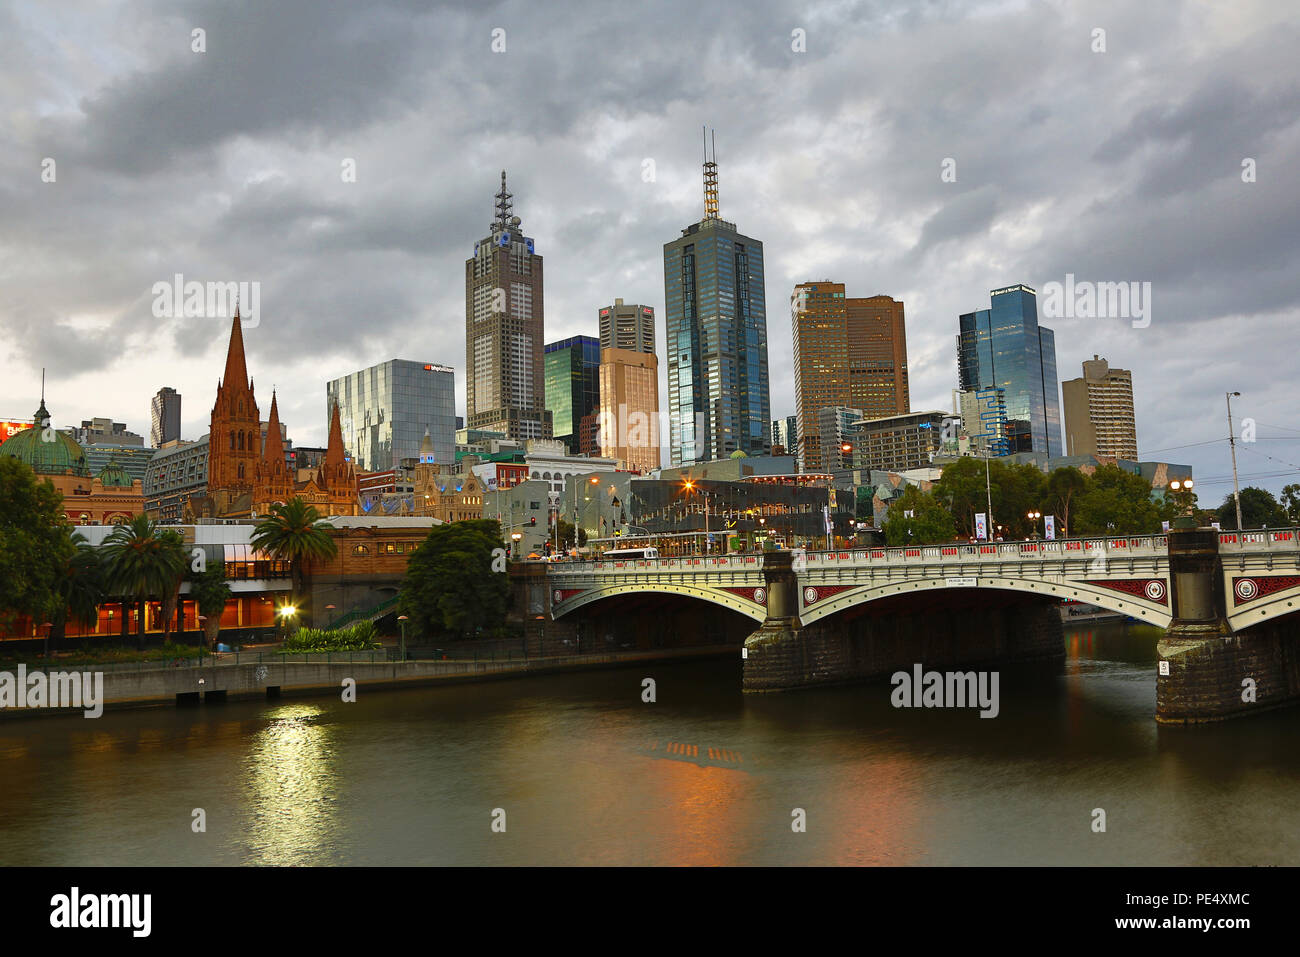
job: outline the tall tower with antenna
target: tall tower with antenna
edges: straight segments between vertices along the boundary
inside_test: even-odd
[[[716,132],[714,131],[712,139],[712,160],[709,156],[710,139],[706,132],[704,143],[704,161],[703,165],[704,175],[705,220],[715,220],[719,218],[718,180],[716,156]]]
[[[771,453],[769,375],[762,243],[739,233],[735,224],[720,218],[715,138],[706,131],[704,165],[704,218],[682,230],[680,236],[664,245],[665,327],[667,342],[671,465],[678,466],[728,458],[737,451],[753,456]]]
[[[523,234],[521,218],[513,213],[513,198],[502,170],[500,190],[495,197],[495,215],[489,227],[489,235],[474,244],[473,255],[465,262],[466,314],[466,426],[470,429],[500,432],[517,441],[552,438],[551,416],[545,409],[544,365],[543,258],[536,254],[534,239]]]

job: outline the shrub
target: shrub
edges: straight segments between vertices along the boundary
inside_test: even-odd
[[[303,627],[288,636],[285,640],[282,650],[286,653],[296,654],[316,652],[355,651],[368,651],[381,647],[377,641],[377,629],[373,621],[360,621],[348,627],[334,630]]]

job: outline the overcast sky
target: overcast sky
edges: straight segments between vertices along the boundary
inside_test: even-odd
[[[1119,318],[1054,318],[1060,377],[1073,379],[1094,352],[1133,372],[1141,457],[1193,464],[1207,505],[1231,490],[1224,391],[1241,390],[1234,414],[1255,419],[1257,441],[1238,445],[1243,481],[1275,489],[1300,478],[1297,332],[1300,324],[1300,16],[1290,2],[873,2],[423,3],[302,0],[173,3],[0,0],[0,318],[5,349],[0,418],[31,416],[43,366],[55,426],[108,415],[147,437],[149,397],[164,384],[182,392],[184,436],[206,432],[230,320],[154,318],[152,284],[172,278],[261,282],[261,319],[244,337],[264,416],[276,385],[282,418],[297,445],[325,444],[324,380],[394,356],[455,366],[459,414],[464,414],[464,261],[488,230],[501,169],[507,169],[516,211],[545,261],[546,339],[596,333],[596,309],[616,298],[654,305],[663,357],[662,245],[702,216],[701,125],[716,127],[722,216],[764,243],[773,416],[794,413],[789,296],[795,282],[828,278],[847,283],[849,296],[887,294],[905,301],[913,409],[950,408],[958,314],[987,306],[991,288],[1077,280],[1152,283],[1150,325]],[[1253,160],[1255,182],[1243,182],[1244,160]]]

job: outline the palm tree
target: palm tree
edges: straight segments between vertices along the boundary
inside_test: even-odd
[[[202,572],[191,576],[191,596],[197,605],[198,613],[206,618],[203,627],[205,643],[211,648],[219,635],[221,615],[231,594],[231,590],[225,578],[224,569],[221,565],[212,565]]]
[[[145,515],[138,515],[128,523],[117,526],[107,539],[103,551],[110,590],[124,597],[134,597],[139,603],[137,646],[143,649],[145,626],[145,602],[151,595],[166,599],[184,573],[186,565],[183,537],[173,529],[161,530]]]
[[[70,533],[68,538],[75,550],[65,564],[59,587],[59,602],[51,618],[54,626],[52,630],[55,647],[63,638],[66,624],[69,619],[89,626],[97,621],[98,609],[104,598],[104,569],[96,550],[90,546],[84,536],[68,527]]]
[[[251,542],[255,549],[266,552],[278,560],[290,562],[293,606],[299,607],[305,592],[306,567],[310,562],[330,560],[336,555],[337,548],[330,533],[333,526],[321,520],[321,516],[315,507],[305,503],[299,496],[287,503],[278,503],[272,506],[271,514],[256,526]]]

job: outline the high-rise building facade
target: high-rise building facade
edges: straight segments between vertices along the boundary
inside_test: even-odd
[[[864,419],[864,410],[840,406],[833,406],[819,410],[816,418],[821,447],[818,454],[819,468],[822,472],[853,468],[856,460],[852,436],[855,425]]]
[[[339,411],[343,448],[357,470],[368,472],[384,471],[399,467],[403,459],[417,459],[426,429],[432,438],[436,463],[449,465],[455,462],[455,409],[454,370],[445,366],[411,360],[392,359],[330,381],[326,385],[326,421],[332,420],[336,403]]]
[[[489,227],[489,236],[475,243],[473,256],[465,262],[466,312],[466,378],[467,428],[501,432],[516,440],[551,438],[552,428],[545,407],[544,364],[543,259],[535,253],[534,240],[522,233],[520,217],[512,215],[512,195],[506,190],[506,175],[503,170],[500,191],[496,197],[496,217]]]
[[[801,469],[813,472],[828,466],[822,459],[822,449],[832,447],[818,434],[820,410],[839,406],[860,409],[863,416],[874,419],[908,412],[910,405],[904,313],[904,304],[886,295],[847,299],[844,284],[828,281],[797,284],[790,299],[794,350],[796,416],[799,421],[799,446],[787,450],[798,456]]]
[[[952,418],[950,414],[940,411],[924,411],[863,421],[856,424],[848,439],[853,444],[854,468],[897,472],[929,466],[935,454],[941,450],[944,424]]]
[[[772,438],[773,454],[776,454],[776,447],[779,446],[785,455],[797,455],[798,441],[798,419],[795,414],[784,418],[772,420]]]
[[[680,237],[664,245],[664,263],[671,461],[674,466],[727,458],[736,450],[759,456],[770,452],[770,400],[762,243],[738,232],[735,224],[722,220],[718,214],[717,163],[705,160],[705,218],[683,229]]]
[[[1093,359],[1082,362],[1083,377],[1062,382],[1068,456],[1083,455],[1107,456],[1136,461],[1138,454],[1131,371],[1109,367],[1108,361],[1094,354]]]
[[[653,307],[640,304],[625,305],[623,299],[616,299],[613,305],[600,308],[598,316],[600,345],[602,349],[610,348],[634,352],[655,353],[655,323]]]
[[[980,391],[997,387],[1004,392],[1011,452],[1041,452],[1053,457],[1062,454],[1060,404],[1053,330],[1039,325],[1035,290],[1020,284],[991,291],[991,309],[960,315],[957,341],[959,378],[961,391]]]
[[[171,387],[162,387],[151,400],[151,420],[150,443],[153,448],[162,448],[164,443],[180,439],[181,415],[181,394]]]
[[[596,413],[599,407],[601,348],[600,340],[589,336],[577,336],[545,345],[544,358],[545,408],[551,414],[553,438],[564,442],[570,454],[581,454],[581,422],[584,417]]]
[[[601,457],[620,461],[619,468],[644,474],[661,466],[660,447],[658,379],[658,358],[651,352],[607,348],[601,350],[599,435]]]
[[[982,457],[1005,456],[1011,452],[1004,390],[996,388],[977,391],[957,392],[958,410],[961,421],[961,431],[969,440],[970,453]]]

